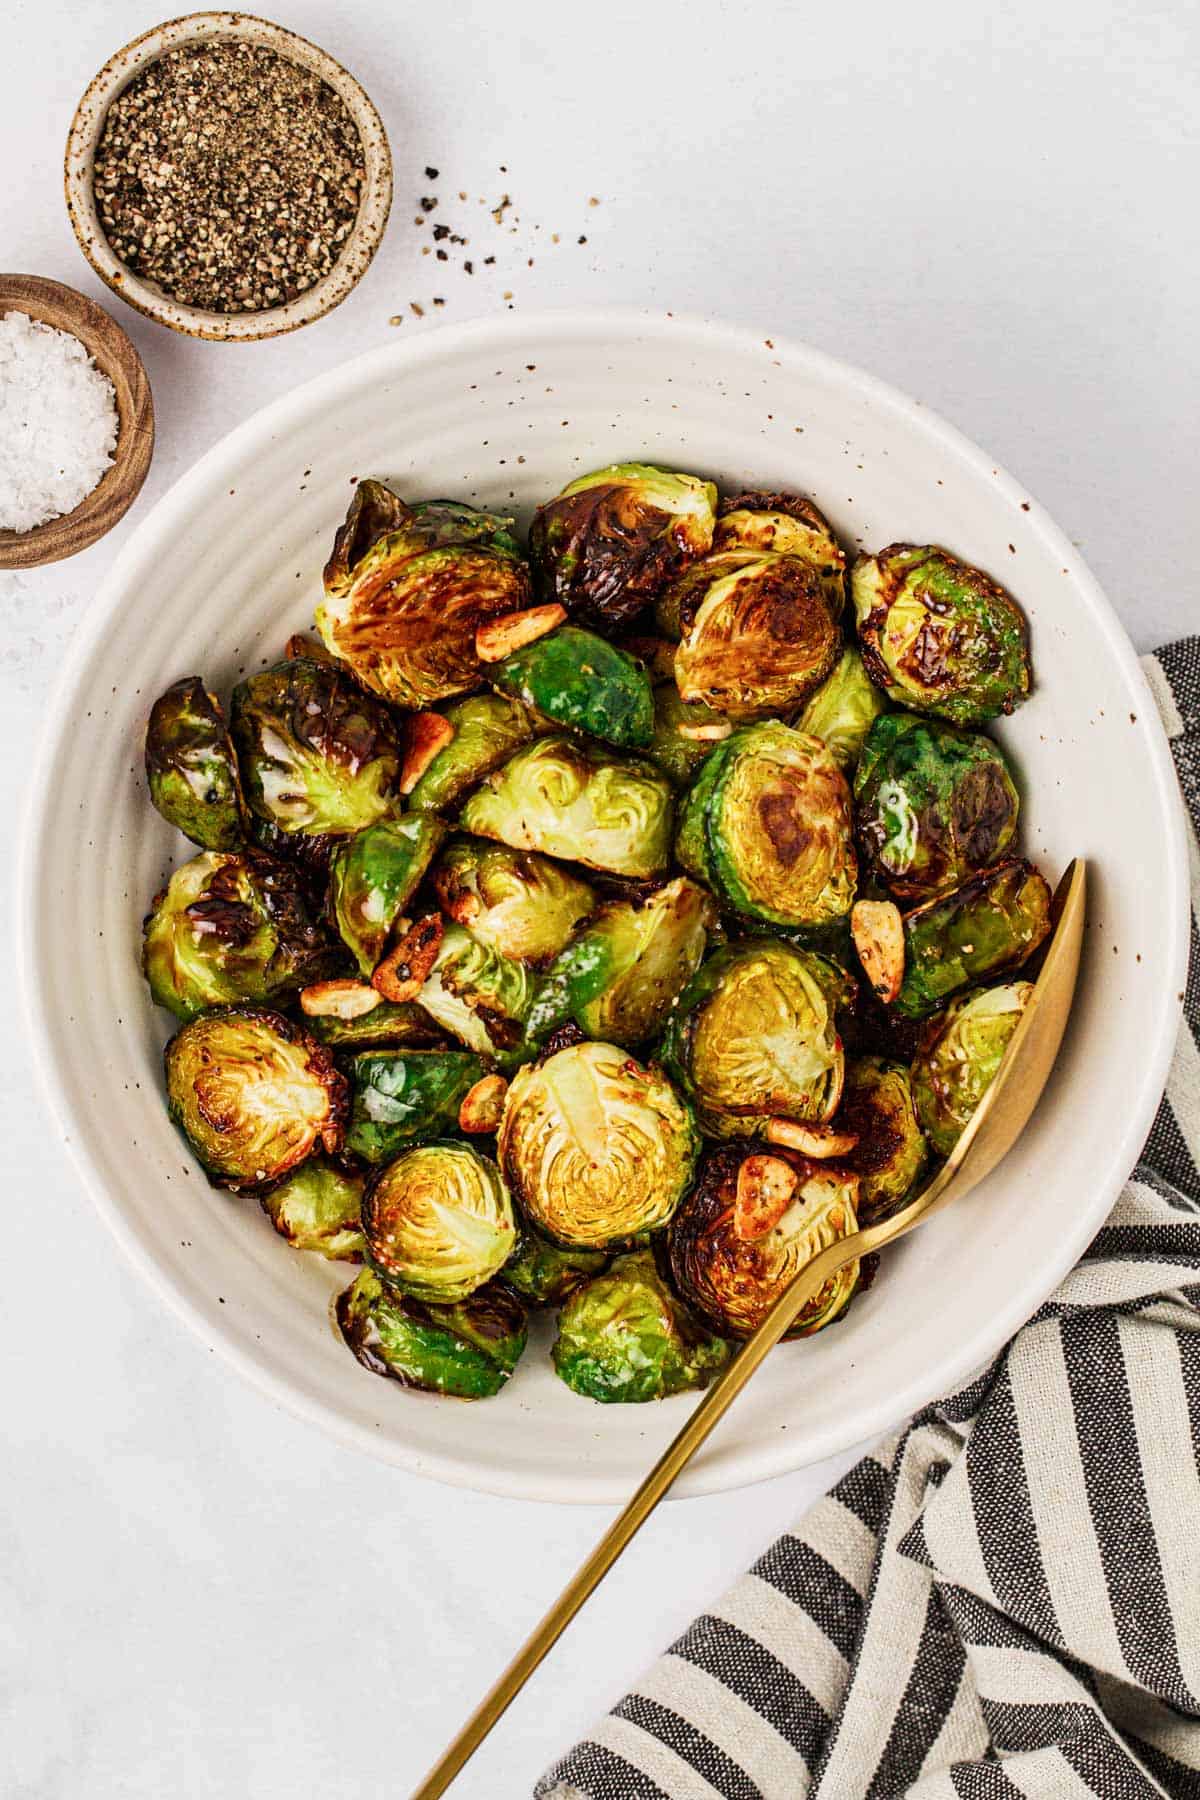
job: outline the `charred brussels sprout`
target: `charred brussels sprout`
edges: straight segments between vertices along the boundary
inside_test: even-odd
[[[877,718],[886,711],[887,700],[870,680],[857,651],[847,646],[832,672],[812,696],[794,722],[796,729],[820,739],[843,773],[853,769]]]
[[[912,1087],[918,1118],[934,1150],[940,1155],[949,1156],[999,1069],[1003,1056],[1034,991],[1031,982],[1019,981],[960,996],[930,1022],[912,1068]]]
[[[582,1396],[605,1403],[647,1402],[707,1386],[730,1359],[730,1346],[700,1327],[663,1281],[648,1250],[621,1256],[607,1273],[596,1276],[575,1289],[562,1309],[553,1354],[555,1371],[568,1387]]]
[[[711,904],[705,892],[686,878],[677,878],[641,901],[610,901],[552,964],[528,1019],[529,1036],[539,1040],[570,1018],[590,1037],[633,1048],[658,1034],[674,999],[692,977],[704,957]]]
[[[360,1053],[350,1065],[353,1099],[346,1148],[370,1164],[381,1165],[419,1137],[438,1136],[457,1128],[460,1103],[485,1070],[478,1056],[465,1051],[399,1050]]]
[[[633,758],[616,759],[598,746],[556,735],[542,738],[518,751],[477,789],[461,811],[461,825],[468,831],[522,849],[531,849],[635,879],[648,879],[666,870],[670,856],[672,801],[670,785],[654,764]]]
[[[1018,796],[1001,752],[989,739],[901,712],[879,718],[866,741],[854,783],[857,831],[871,870],[898,900],[922,900],[953,888],[1003,855],[1016,833]]]
[[[420,990],[419,1005],[448,1033],[479,1054],[502,1057],[520,1051],[524,1037],[523,1027],[536,993],[537,979],[525,964],[506,957],[458,925],[446,928],[432,972]]]
[[[676,847],[678,859],[690,873],[707,882],[728,905],[751,919],[793,928],[818,929],[844,917],[853,904],[857,872],[852,836],[850,798],[845,779],[821,741],[773,721],[740,729],[712,752],[682,804]]]
[[[653,737],[654,713],[650,678],[641,662],[591,632],[569,624],[516,651],[494,666],[490,673],[494,685],[558,726],[585,732],[621,748],[639,749],[649,745]]]
[[[604,1269],[608,1261],[607,1251],[565,1250],[551,1243],[523,1221],[518,1221],[518,1239],[517,1246],[498,1279],[517,1294],[528,1307],[545,1307],[558,1304],[583,1281]]]
[[[830,992],[830,965],[809,951],[772,939],[757,939],[728,946],[709,958],[679,998],[663,1043],[664,1063],[696,1106],[704,1129],[719,1137],[753,1136],[769,1116],[805,1121],[827,1121],[838,1105],[844,1077],[844,1059]]]
[[[709,1151],[695,1187],[672,1220],[667,1239],[667,1258],[674,1286],[708,1328],[729,1339],[749,1338],[787,1285],[818,1252],[856,1231],[856,1178],[779,1150],[769,1158],[785,1172],[772,1207],[749,1214],[739,1204],[739,1181],[744,1166],[758,1155],[741,1147],[727,1146]],[[787,1335],[792,1338],[810,1335],[841,1315],[858,1285],[861,1269],[857,1260],[835,1274],[806,1306]]]
[[[827,678],[837,661],[842,634],[817,570],[796,556],[733,550],[710,555],[686,570],[667,600],[667,618],[678,616],[680,635],[675,664],[676,681],[683,702],[711,705],[735,720],[750,720],[794,710]]]
[[[331,1154],[341,1149],[349,1100],[347,1084],[324,1047],[282,1015],[271,1010],[239,1007],[206,1014],[183,1026],[164,1047],[168,1113],[215,1184],[239,1191],[263,1190],[295,1169],[318,1147]]]
[[[634,1239],[665,1224],[688,1186],[698,1146],[692,1117],[664,1076],[610,1044],[583,1042],[559,1050],[542,1062],[519,1070],[509,1086],[499,1137],[499,1154],[507,1180],[535,1228],[563,1247],[596,1249]]]
[[[265,1001],[331,975],[340,960],[337,949],[312,920],[294,871],[257,851],[239,855],[207,852],[195,857],[173,873],[166,889],[156,896],[143,927],[143,969],[154,1000],[185,1021],[204,1010],[245,1001]]]
[[[877,1223],[899,1209],[912,1191],[928,1160],[927,1146],[916,1116],[909,1071],[903,1064],[874,1056],[865,1056],[847,1063],[844,1098],[838,1113],[838,1126],[857,1137],[858,1143],[845,1160],[845,1166],[860,1178],[858,1213],[861,1224]]]
[[[793,494],[750,491],[722,500],[713,541],[713,551],[737,550],[786,554],[807,563],[819,576],[834,619],[840,618],[845,598],[845,554],[822,513],[807,497]]]
[[[382,1048],[427,1047],[441,1042],[441,1034],[427,1013],[415,1002],[392,1003],[381,1000],[378,1006],[358,1017],[345,1020],[333,1015],[306,1018],[307,1029],[321,1042],[331,1049],[344,1052],[356,1052]]]
[[[905,974],[894,1008],[901,1016],[913,1019],[927,1017],[958,991],[993,974],[1022,965],[1050,933],[1052,895],[1044,878],[1030,863],[1016,859],[987,869],[950,893],[908,914],[905,919]]]
[[[443,715],[453,728],[453,739],[435,756],[410,793],[408,803],[412,811],[452,813],[473,787],[540,731],[524,706],[499,694],[479,694],[455,702],[445,708]]]
[[[372,1373],[395,1379],[404,1386],[463,1399],[491,1398],[505,1385],[524,1350],[527,1336],[525,1312],[517,1299],[493,1281],[476,1290],[460,1303],[429,1305],[391,1289],[370,1269],[364,1269],[337,1300],[337,1319],[343,1338],[359,1362]]]
[[[515,1246],[515,1225],[509,1196],[496,1164],[469,1144],[435,1140],[408,1148],[373,1176],[363,1196],[362,1221],[368,1258],[377,1273],[393,1287],[420,1300],[441,1305],[463,1300],[499,1272]]]
[[[261,1205],[277,1231],[296,1249],[317,1252],[332,1260],[361,1261],[364,1243],[359,1216],[364,1183],[361,1176],[344,1171],[322,1157],[312,1157],[262,1198]]]
[[[242,800],[239,776],[231,739],[218,701],[205,687],[201,679],[194,676],[177,681],[160,696],[150,712],[145,741],[145,764],[151,800],[164,818],[200,847],[213,851],[233,851],[240,846],[243,836]]]
[[[475,651],[475,631],[482,621],[529,605],[529,574],[512,533],[513,520],[445,500],[408,505],[380,483],[360,482],[324,573],[325,594],[315,619],[328,650],[346,662],[364,685],[403,707],[423,707],[479,686],[483,675]]]
[[[474,937],[505,957],[536,964],[554,958],[596,906],[595,895],[585,882],[547,857],[484,840],[463,837],[452,840],[439,860],[433,882],[444,913],[470,931]]]
[[[631,462],[606,468],[575,480],[535,515],[530,534],[530,556],[539,593],[544,600],[560,602],[568,612],[591,621],[619,627],[640,612],[687,562],[708,550],[712,540],[717,495],[713,483]]]
[[[871,678],[898,704],[965,726],[976,725],[1014,709],[1029,693],[1031,681],[1026,620],[1013,598],[987,575],[937,547],[894,544],[873,557],[861,557],[852,570],[852,590],[863,658]]]
[[[330,859],[329,908],[340,935],[354,955],[362,974],[369,976],[381,958],[393,927],[407,906],[445,837],[445,826],[434,817],[420,814],[379,820],[336,847]]]

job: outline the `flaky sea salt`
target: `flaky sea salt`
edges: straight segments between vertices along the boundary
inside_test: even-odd
[[[24,532],[72,510],[93,490],[112,461],[119,426],[115,394],[111,381],[98,369],[79,339],[13,310],[0,316],[0,528]]]

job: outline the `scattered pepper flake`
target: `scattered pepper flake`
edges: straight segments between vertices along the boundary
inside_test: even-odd
[[[419,317],[424,317],[424,309],[422,305],[415,301],[410,301],[410,308],[413,314]]]
[[[436,167],[426,166],[424,172],[427,179],[431,181],[436,181],[439,176],[439,172]]]
[[[580,245],[586,244],[588,240],[586,234],[581,234],[578,238],[577,242]]]
[[[435,210],[438,205],[438,200],[436,196],[427,196],[421,198],[419,202],[422,211],[427,214]]]
[[[444,297],[435,296],[433,299],[433,305],[436,307],[443,307],[446,303]]]
[[[601,204],[599,197],[594,196],[590,196],[588,202],[589,207],[595,208]]]

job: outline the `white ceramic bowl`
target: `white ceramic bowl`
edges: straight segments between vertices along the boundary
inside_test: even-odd
[[[1089,858],[1092,893],[1086,960],[1074,1017],[1053,1081],[1022,1142],[984,1186],[889,1254],[877,1282],[836,1329],[777,1351],[689,1471],[683,1492],[711,1492],[788,1471],[883,1430],[974,1371],[1037,1307],[1097,1229],[1144,1140],[1165,1076],[1183,983],[1186,907],[1183,827],[1170,759],[1133,651],[1077,553],[1020,486],[946,424],[876,380],[802,347],[700,323],[608,313],[559,313],[453,327],[364,357],[288,395],[220,443],[142,520],[97,599],[58,694],[35,782],[25,875],[24,954],[35,1039],[62,1128],[103,1216],[161,1297],[263,1390],[354,1446],[431,1476],[500,1493],[565,1501],[622,1500],[677,1427],[690,1401],[607,1409],[574,1396],[552,1377],[542,1326],[504,1394],[476,1406],[410,1394],[361,1370],[330,1330],[328,1300],[350,1272],[283,1246],[256,1204],[209,1189],[164,1115],[160,1066],[165,1020],[150,1007],[138,970],[139,924],[148,899],[188,849],[149,806],[141,770],[142,724],[151,701],[175,677],[198,671],[219,688],[278,655],[288,634],[309,624],[325,555],[357,474],[390,478],[408,496],[447,495],[527,513],[573,475],[620,458],[642,458],[711,474],[728,487],[798,488],[813,494],[850,545],[937,540],[1008,582],[1030,616],[1037,691],[999,733],[1023,777],[1025,843],[1053,880],[1076,852]]]

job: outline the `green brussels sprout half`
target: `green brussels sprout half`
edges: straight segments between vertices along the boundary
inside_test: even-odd
[[[529,605],[529,574],[513,534],[513,519],[447,500],[409,505],[378,482],[360,482],[324,573],[324,596],[316,612],[316,625],[329,652],[346,663],[365,686],[403,708],[420,708],[481,685],[482,669],[475,652],[475,629],[485,620]]]
[[[312,918],[295,871],[258,851],[241,854],[201,853],[172,873],[166,888],[156,896],[143,925],[143,970],[155,1001],[186,1021],[207,1009],[247,1001],[265,1001],[323,979],[336,971],[341,955]]]
[[[718,711],[703,705],[687,704],[681,699],[673,675],[668,682],[660,682],[654,689],[654,734],[645,755],[666,774],[675,788],[687,788],[714,747],[713,738],[693,735],[697,731],[714,730],[720,736],[728,737],[730,728]]]
[[[556,1373],[573,1392],[602,1403],[638,1403],[663,1399],[680,1392],[705,1388],[730,1359],[730,1345],[701,1328],[660,1277],[651,1252],[642,1250],[619,1257],[610,1270],[579,1285],[563,1305],[552,1354]]]
[[[469,1400],[494,1396],[505,1385],[525,1348],[527,1337],[526,1314],[517,1298],[493,1281],[479,1288],[459,1303],[427,1305],[388,1286],[369,1267],[337,1298],[336,1315],[343,1338],[359,1362],[372,1373],[397,1380],[406,1387]]]
[[[833,671],[811,697],[793,722],[796,729],[820,739],[843,773],[852,770],[858,761],[864,744],[877,718],[886,712],[888,701],[868,676],[859,653],[851,647],[846,647]]]
[[[682,803],[676,842],[676,856],[689,873],[708,883],[730,907],[749,918],[790,928],[819,929],[845,917],[853,903],[857,876],[849,792],[844,776],[820,740],[773,721],[739,729],[712,752]]]
[[[451,813],[478,782],[504,762],[513,752],[538,734],[540,727],[520,703],[498,694],[478,694],[449,704],[442,710],[455,731],[452,739],[433,759],[407,797],[412,811]]]
[[[518,850],[482,839],[459,837],[448,843],[434,871],[434,887],[445,914],[469,930],[473,937],[505,957],[536,964],[548,961],[563,949],[578,926],[593,913],[597,901],[590,886],[567,869],[536,852]]]
[[[557,726],[582,731],[621,748],[639,749],[648,746],[653,738],[654,716],[651,680],[641,662],[592,632],[568,624],[513,652],[490,670],[493,684]]]
[[[894,1008],[903,1018],[918,1019],[930,1015],[958,991],[989,976],[1021,965],[1037,950],[1050,931],[1052,895],[1044,878],[1029,861],[1013,860],[988,868],[945,896],[930,902],[905,916],[905,974]]]
[[[382,956],[393,927],[409,903],[445,837],[446,827],[433,816],[418,814],[379,820],[336,846],[329,862],[329,909],[341,937],[355,957],[361,972],[369,977]]]
[[[666,472],[646,464],[627,463],[596,471],[573,481],[536,513],[530,532],[530,554],[535,583],[542,600],[561,603],[570,614],[615,628],[636,616],[686,563],[708,550],[712,540],[717,496],[715,486],[690,475]]]
[[[145,741],[145,766],[151,800],[162,816],[193,842],[206,850],[228,852],[240,848],[243,838],[243,806],[238,768],[227,726],[217,698],[207,690],[198,676],[179,679],[156,700],[149,716]]]
[[[735,1341],[750,1337],[789,1283],[820,1251],[855,1232],[857,1179],[840,1170],[773,1148],[769,1159],[794,1171],[792,1193],[763,1216],[747,1218],[738,1203],[739,1179],[744,1163],[760,1154],[746,1147],[729,1145],[710,1150],[701,1167],[696,1184],[670,1224],[666,1242],[666,1258],[674,1287],[708,1329]],[[811,1335],[844,1312],[860,1281],[860,1264],[856,1260],[835,1274],[804,1308],[786,1336],[793,1338]]]
[[[418,1003],[444,1031],[481,1055],[504,1059],[509,1053],[519,1053],[524,1042],[523,1027],[537,990],[537,978],[525,964],[506,957],[459,926],[451,924],[444,932],[434,967],[418,994]]]
[[[592,921],[551,965],[528,1018],[527,1035],[539,1041],[571,1018],[587,1036],[633,1048],[658,1035],[676,995],[687,985],[703,959],[712,907],[706,892],[682,876],[641,900],[615,900],[602,906]]]
[[[844,1075],[844,1058],[830,991],[830,965],[810,951],[766,937],[732,944],[711,955],[681,995],[670,1018],[663,1044],[663,1063],[696,1107],[703,1129],[717,1137],[753,1136],[765,1118],[777,1116],[803,1122],[822,1122],[832,1116],[840,1098]]]
[[[918,1119],[934,1151],[948,1157],[998,1071],[1005,1052],[1033,992],[1033,983],[1018,981],[961,995],[930,1021],[912,1068],[912,1088]]]
[[[515,1247],[515,1223],[509,1196],[496,1164],[467,1143],[435,1139],[407,1148],[370,1178],[362,1200],[362,1221],[368,1261],[387,1284],[417,1299],[444,1305],[464,1299],[498,1273]]]
[[[352,1103],[345,1148],[373,1166],[384,1163],[417,1139],[457,1130],[460,1104],[470,1089],[486,1072],[478,1056],[465,1051],[395,1049],[359,1053],[350,1064]]]
[[[360,1261],[365,1246],[359,1217],[364,1183],[362,1176],[347,1172],[320,1156],[309,1159],[261,1198],[261,1205],[278,1233],[297,1249],[316,1252],[332,1260]]]
[[[349,1105],[348,1087],[328,1051],[299,1027],[276,1011],[246,1006],[207,1013],[182,1026],[163,1049],[169,1114],[214,1184],[238,1191],[263,1191],[295,1169],[318,1147],[333,1155],[341,1148]]]
[[[752,491],[725,498],[720,504],[712,547],[714,551],[737,550],[786,554],[806,562],[819,576],[834,620],[839,619],[844,608],[846,556],[823,514],[808,497],[793,494]]]
[[[1003,855],[1015,836],[1019,801],[1002,753],[990,739],[907,713],[892,713],[877,720],[866,741],[854,782],[856,826],[869,868],[897,900],[923,900],[953,888]]]
[[[518,1239],[516,1248],[497,1279],[516,1293],[526,1306],[533,1308],[557,1305],[584,1280],[604,1269],[609,1261],[605,1250],[565,1250],[544,1238],[522,1219],[518,1219]]]
[[[472,794],[461,811],[461,825],[469,832],[509,844],[513,848],[534,850],[635,879],[648,879],[664,871],[670,860],[672,809],[671,786],[658,768],[642,759],[621,758],[583,741],[555,735],[541,738],[519,750]]]
[[[912,1193],[928,1161],[928,1148],[916,1115],[909,1070],[904,1064],[869,1055],[847,1061],[844,1096],[838,1114],[837,1125],[858,1137],[858,1143],[844,1160],[844,1166],[859,1177],[858,1217],[861,1224],[874,1224],[898,1210]]]
[[[1026,619],[1012,597],[988,576],[937,547],[894,544],[872,557],[861,557],[852,570],[851,585],[863,658],[871,679],[897,703],[966,727],[981,724],[1001,713],[1011,713],[1031,689]]]
[[[414,1047],[425,1048],[442,1043],[441,1033],[425,1011],[415,1002],[394,1003],[381,1000],[371,1011],[353,1019],[341,1019],[331,1015],[306,1017],[306,1028],[321,1042],[331,1049],[347,1053],[378,1049]]]
[[[610,1044],[581,1042],[559,1050],[540,1063],[520,1068],[509,1085],[498,1140],[500,1160],[508,1183],[536,1230],[566,1248],[598,1249],[637,1238],[666,1224],[690,1182],[698,1141],[692,1116],[663,1075]]]

